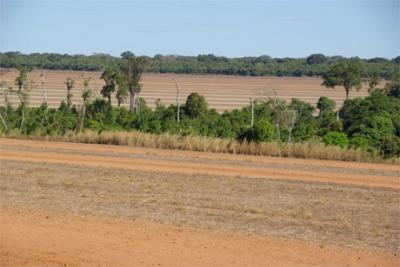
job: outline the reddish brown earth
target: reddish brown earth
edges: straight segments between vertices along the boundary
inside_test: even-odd
[[[399,257],[390,254],[348,249],[327,245],[316,245],[294,240],[285,240],[264,238],[237,234],[225,234],[144,222],[130,222],[114,219],[87,217],[38,211],[3,209],[1,213],[1,266],[140,266],[361,266],[399,266]]]
[[[287,165],[307,165],[322,166],[329,165],[338,168],[377,170],[385,170],[400,173],[398,165],[357,163],[334,161],[276,158],[263,157],[259,158],[248,156],[174,151],[164,151],[155,149],[129,148],[114,146],[102,146],[87,144],[68,144],[56,142],[52,142],[21,140],[1,139],[2,148],[0,158],[12,160],[54,163],[62,163],[119,168],[147,171],[195,174],[203,174],[236,176],[241,175],[251,177],[267,177],[271,179],[282,179],[329,182],[379,187],[400,188],[400,176],[369,175],[353,173],[333,173],[322,171],[315,172],[315,169],[307,171],[290,168],[278,168],[258,166],[239,165],[247,159],[265,162],[283,163]],[[236,165],[220,163],[214,164],[197,161],[202,157],[213,159],[236,159]],[[156,158],[128,158],[130,154],[139,154],[144,152],[164,156]],[[97,156],[99,151],[108,152],[123,152],[125,157],[118,157],[105,155]],[[173,157],[193,158],[193,162],[172,161],[168,158]],[[48,151],[26,151],[23,147],[46,148]],[[85,151],[91,151],[90,155],[81,155]],[[68,153],[61,151],[62,148],[68,148]],[[9,149],[3,145],[10,146],[17,149]],[[48,152],[49,148],[53,152]]]
[[[206,97],[210,107],[222,111],[240,108],[249,104],[249,98],[265,98],[263,91],[272,89],[276,90],[278,97],[289,101],[293,98],[297,98],[315,105],[320,96],[326,96],[334,100],[339,107],[344,102],[345,94],[343,87],[331,89],[321,86],[322,80],[316,77],[251,77],[220,75],[196,75],[174,74],[144,74],[142,82],[143,86],[141,95],[152,109],[155,105],[155,100],[160,99],[166,105],[175,104],[176,98],[176,87],[174,79],[178,79],[181,89],[181,102],[185,101],[186,97],[192,92],[198,92]],[[100,91],[103,85],[100,72],[76,71],[57,71],[45,70],[45,86],[47,90],[49,107],[58,107],[61,101],[66,99],[66,87],[64,83],[68,76],[76,80],[72,100],[74,104],[81,104],[82,100],[80,96],[83,88],[83,78],[91,78],[90,88],[94,91],[95,97],[100,97]],[[43,101],[43,91],[40,74],[42,70],[34,70],[29,74],[29,78],[34,81],[35,86],[30,94],[31,98],[30,105],[39,106]],[[0,73],[0,81],[6,82],[6,88],[14,85],[14,79],[18,74],[16,70],[12,69],[7,72]],[[368,95],[367,90],[368,86],[364,84],[360,92],[352,91],[350,97],[360,97]],[[16,105],[18,101],[17,96],[12,96],[11,101]],[[4,103],[4,99],[0,97],[0,106]]]
[[[1,171],[1,189],[5,197],[0,210],[0,266],[211,266],[400,266],[400,259],[397,250],[389,247],[397,242],[398,226],[393,203],[397,203],[400,182],[398,165],[248,156],[98,145],[6,139],[0,139],[0,161],[9,168]],[[373,243],[379,239],[383,249],[377,249],[367,242],[360,246],[339,246],[332,243],[325,243],[323,236],[315,241],[294,239],[291,233],[281,238],[264,235],[247,235],[242,232],[222,232],[215,228],[201,230],[188,226],[169,225],[141,219],[134,220],[121,216],[84,215],[85,199],[94,202],[98,193],[99,209],[115,201],[124,205],[123,194],[113,184],[113,172],[121,170],[149,173],[155,176],[164,173],[191,175],[195,182],[193,190],[200,190],[201,184],[196,175],[213,175],[219,179],[230,177],[242,177],[244,190],[259,190],[247,188],[247,178],[275,181],[306,181],[304,188],[320,182],[333,184],[340,189],[352,190],[359,193],[366,188],[368,197],[379,191],[381,197],[375,201],[374,197],[360,201],[364,208],[372,203],[383,214],[378,219],[389,223],[380,225],[367,224],[365,229],[377,235],[367,233]],[[299,216],[283,218],[289,225],[298,223],[302,220],[310,225],[306,228],[311,237],[322,233],[313,230],[320,225],[330,226],[319,219],[316,214],[306,212],[315,195],[304,195],[293,208],[305,209]],[[51,173],[62,166],[78,166],[82,172],[78,180],[69,180],[58,185]],[[333,195],[332,213],[348,210],[354,200],[349,194],[345,201]],[[47,166],[49,175],[40,173],[38,167],[32,167],[32,176],[42,176],[24,181],[23,177],[29,176],[22,166],[39,163]],[[159,201],[153,206],[162,206],[162,192],[146,187],[148,195]],[[67,211],[57,211],[62,203],[51,204],[60,198],[65,205],[71,205],[69,201],[78,207],[74,213]],[[357,230],[350,219],[343,218],[342,229],[352,235]],[[15,174],[19,167],[24,174],[17,176],[21,181],[10,183],[13,167]],[[105,170],[101,177],[89,176],[93,168]],[[248,209],[247,215],[264,216],[263,210]],[[320,193],[320,206],[330,202],[321,197],[328,197],[326,189]],[[106,183],[106,191],[96,191],[95,183]],[[274,201],[285,203],[281,190]],[[91,178],[90,183],[80,185],[78,181]],[[249,217],[246,227],[255,222],[253,217]],[[192,205],[172,212],[179,213]],[[378,212],[375,208],[366,218]],[[19,183],[33,188],[20,188]],[[287,213],[277,213],[277,219]],[[93,187],[91,194],[87,192],[89,186]],[[40,205],[41,201],[53,209]],[[394,243],[390,243],[390,236],[394,237]],[[123,182],[119,177],[114,183]],[[175,198],[176,206],[181,202]],[[219,206],[211,206],[216,211]],[[211,204],[211,200],[202,200]],[[13,165],[5,162],[18,163]]]

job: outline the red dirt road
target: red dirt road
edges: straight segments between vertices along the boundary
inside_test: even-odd
[[[2,266],[145,266],[281,266],[400,266],[400,257],[393,255],[367,251],[344,249],[334,246],[311,244],[300,241],[271,239],[235,234],[227,234],[210,232],[146,222],[129,222],[116,219],[85,217],[68,214],[61,214],[38,211],[33,212],[27,210],[1,209],[1,241],[0,246]]]

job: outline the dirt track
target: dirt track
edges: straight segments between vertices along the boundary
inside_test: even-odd
[[[393,255],[345,249],[334,246],[314,245],[300,241],[261,238],[236,234],[222,234],[145,222],[128,222],[119,220],[76,216],[77,215],[3,209],[1,223],[1,266],[74,266],[78,265],[123,266],[289,266],[363,266],[398,266],[399,258]]]
[[[199,153],[175,151],[158,151],[154,149],[130,149],[114,146],[103,146],[84,144],[67,144],[63,143],[5,139],[1,139],[1,159],[40,162],[76,164],[83,165],[109,167],[149,171],[194,174],[203,174],[237,176],[258,177],[273,179],[283,179],[328,182],[361,185],[376,187],[400,188],[400,173],[399,166],[382,164],[370,164],[314,160],[280,159],[264,157],[260,160],[258,157],[224,155],[205,153]],[[336,168],[336,172],[323,170],[326,164]],[[253,159],[261,164],[254,166],[245,163]],[[307,165],[316,167],[307,170]],[[158,157],[148,157],[152,153]],[[172,160],[175,156],[179,160]],[[137,156],[132,158],[132,154]],[[378,174],[373,172],[378,170]],[[226,161],[228,159],[234,162]],[[365,170],[369,172],[361,172]]]

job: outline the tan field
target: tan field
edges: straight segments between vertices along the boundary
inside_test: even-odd
[[[400,169],[395,165],[265,157],[99,145],[5,139],[0,139],[1,186],[0,191],[1,266],[164,266],[399,266],[400,219]]]
[[[251,77],[216,75],[150,74],[144,74],[142,82],[143,86],[141,95],[149,106],[154,109],[156,99],[161,99],[162,103],[168,105],[176,103],[176,90],[174,78],[179,82],[182,91],[180,100],[182,104],[191,92],[197,92],[205,96],[210,107],[220,111],[236,109],[248,105],[250,97],[262,99],[264,90],[276,90],[278,97],[289,101],[293,98],[297,98],[315,105],[320,96],[326,96],[336,101],[337,105],[341,106],[345,97],[344,89],[340,87],[333,89],[321,86],[322,80],[318,78],[308,77]],[[57,71],[45,70],[45,86],[48,92],[48,103],[50,107],[58,107],[61,100],[66,100],[66,87],[64,83],[68,76],[76,80],[73,99],[73,104],[81,104],[80,96],[83,88],[83,78],[92,77],[91,87],[95,93],[95,97],[100,97],[100,92],[103,82],[100,78],[101,72],[73,71]],[[33,70],[28,77],[35,82],[35,87],[31,93],[31,106],[39,106],[43,101],[43,90],[40,75],[42,70]],[[14,86],[14,80],[18,73],[14,70],[4,70],[0,71],[0,81],[6,82],[8,86]],[[362,97],[368,95],[365,83],[360,92],[352,91],[350,97]],[[17,97],[13,96],[11,101],[18,104]],[[0,100],[0,105],[5,105],[3,96]],[[117,102],[113,98],[114,105]],[[127,106],[128,101],[123,105]]]

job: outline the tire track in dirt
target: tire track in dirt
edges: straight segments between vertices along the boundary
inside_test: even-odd
[[[375,187],[384,187],[400,189],[400,178],[398,177],[357,175],[344,173],[343,174],[323,172],[301,171],[297,170],[262,167],[239,166],[224,164],[213,164],[189,162],[183,162],[159,159],[155,160],[136,158],[117,157],[107,156],[81,155],[78,153],[52,152],[13,150],[1,148],[0,158],[9,160],[35,162],[57,163],[118,168],[147,171],[176,173],[193,174],[202,174],[226,176],[238,176],[277,179],[297,180],[321,182],[327,182]],[[83,147],[89,147],[92,145],[83,145]],[[279,159],[284,162],[287,159]],[[47,142],[42,142],[43,146]],[[181,152],[176,151],[177,155]]]

